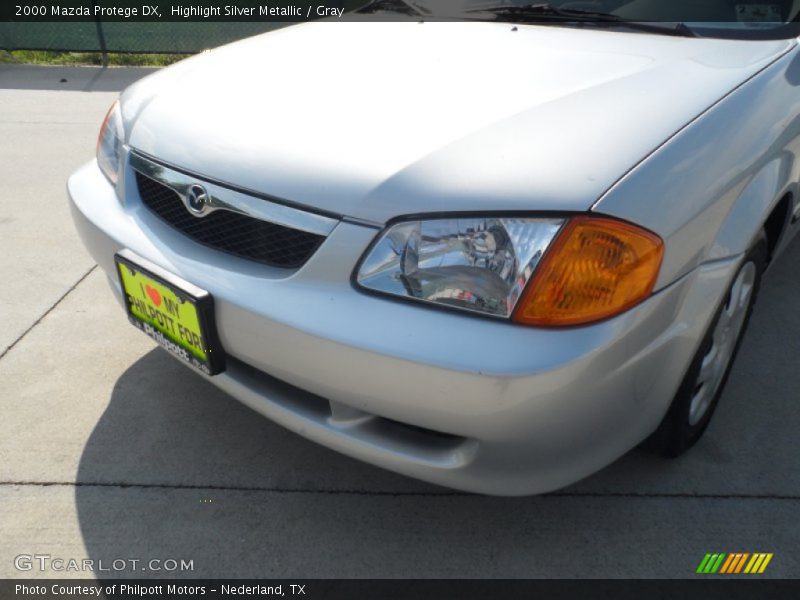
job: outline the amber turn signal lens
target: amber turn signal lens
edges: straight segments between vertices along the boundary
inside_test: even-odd
[[[653,290],[663,258],[663,242],[657,235],[628,223],[609,218],[581,216],[570,219],[546,253],[518,303],[513,316],[514,322],[540,326],[571,326],[592,323],[620,314],[647,298]]]

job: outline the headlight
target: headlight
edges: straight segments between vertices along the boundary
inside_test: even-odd
[[[543,254],[563,224],[564,219],[483,218],[456,218],[403,222],[390,227],[380,237],[362,262],[356,280],[364,288],[384,293],[473,311],[499,317],[509,317]]]
[[[626,222],[603,217],[578,216],[569,219],[547,218],[458,218],[403,222],[391,226],[381,234],[361,262],[356,278],[357,284],[366,289],[401,297],[473,311],[498,317],[510,317],[517,323],[547,327],[582,325],[608,318],[629,309],[652,294],[663,256],[663,241],[653,233]]]
[[[98,137],[96,154],[98,165],[107,178],[116,185],[119,174],[123,140],[123,134],[122,121],[119,108],[119,103],[115,102],[111,107],[104,120]]]

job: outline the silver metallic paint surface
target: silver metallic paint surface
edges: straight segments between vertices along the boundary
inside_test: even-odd
[[[585,210],[623,174],[709,106],[793,46],[789,41],[745,42],[683,38],[556,27],[521,26],[513,33],[510,25],[495,23],[316,23],[287,28],[212,51],[132,86],[123,96],[123,113],[129,145],[153,156],[216,179],[333,212],[383,222],[400,214],[463,210]]]
[[[218,329],[225,349],[232,356],[297,388],[233,365],[229,371],[210,380],[250,406],[303,435],[351,455],[429,481],[485,493],[522,494],[553,490],[594,472],[632,447],[654,428],[665,411],[696,342],[738,262],[737,258],[702,267],[625,315],[591,327],[558,331],[521,327],[364,295],[353,289],[348,280],[350,267],[375,234],[372,229],[341,223],[306,266],[294,273],[257,265],[243,269],[241,261],[198,246],[162,224],[131,196],[123,207],[94,163],[90,163],[70,178],[69,189],[75,223],[90,253],[106,272],[118,297],[121,293],[113,271],[113,253],[124,246],[211,292],[215,298]],[[401,443],[390,436],[375,437],[375,422],[348,425],[303,407],[309,392],[370,414],[466,438],[448,449]]]
[[[653,230],[664,238],[666,252],[657,287],[665,285],[702,262],[731,256],[746,251],[774,206],[787,193],[792,193],[794,202],[798,202],[797,183],[800,178],[800,76],[800,52],[795,49],[735,91],[677,135],[630,173],[594,206],[594,210],[630,220]]]
[[[234,362],[228,372],[210,380],[261,413],[310,438],[351,455],[426,480],[474,491],[508,494],[544,492],[570,483],[604,466],[644,439],[658,425],[750,240],[782,193],[796,189],[800,98],[796,42],[735,42],[571,29],[475,24],[310,24],[261,36],[191,59],[139,82],[124,94],[122,106],[129,144],[162,160],[224,182],[373,223],[410,213],[463,210],[584,211],[590,208],[649,226],[666,240],[667,252],[656,295],[627,313],[593,326],[560,330],[521,327],[362,294],[349,284],[353,267],[377,231],[349,220],[338,223],[313,258],[297,272],[257,265],[198,246],[143,210],[127,166],[117,195],[92,162],[68,182],[74,218],[88,249],[121,293],[113,275],[113,253],[124,246],[214,294],[219,330],[226,352],[263,373]],[[412,441],[388,430],[382,417],[458,436],[448,442]],[[191,95],[208,77],[218,82],[213,94]],[[331,401],[332,412],[314,410],[313,393]],[[313,49],[322,44],[332,50],[324,63]],[[229,61],[254,74],[245,80]]]

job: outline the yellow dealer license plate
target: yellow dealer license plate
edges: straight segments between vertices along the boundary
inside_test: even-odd
[[[193,367],[209,375],[217,374],[224,369],[224,357],[215,331],[213,299],[209,293],[187,282],[127,250],[115,254],[115,259],[130,322],[171,353]]]

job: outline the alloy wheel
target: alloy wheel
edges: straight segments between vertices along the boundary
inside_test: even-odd
[[[728,369],[729,364],[732,359],[738,340],[741,335],[752,300],[757,273],[757,265],[753,262],[748,262],[740,270],[731,288],[728,298],[720,313],[712,335],[711,344],[702,362],[689,410],[689,424],[693,426],[700,422],[711,406]]]

